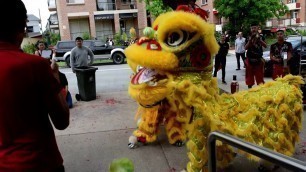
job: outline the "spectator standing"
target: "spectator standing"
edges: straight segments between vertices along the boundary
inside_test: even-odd
[[[12,0],[8,1],[0,1],[0,6],[5,7],[13,15],[7,16],[7,12],[0,10],[0,18],[3,23],[11,23],[5,27],[0,27],[0,84],[0,89],[2,93],[0,97],[0,172],[22,171],[41,172],[64,172],[63,160],[58,148],[53,128],[51,122],[52,122],[55,128],[62,130],[66,128],[69,124],[69,111],[65,99],[60,92],[60,88],[58,71],[58,67],[55,62],[52,62],[51,67],[48,61],[37,56],[26,54],[20,51],[20,46],[24,36],[27,19],[27,12],[22,0]]]
[[[81,37],[77,37],[75,40],[76,44],[76,48],[75,46],[71,51],[70,58],[71,67],[74,74],[75,73],[75,69],[78,68],[86,68],[93,63],[94,59],[94,55],[92,51],[88,48],[84,46],[83,45],[83,40]],[[75,96],[77,100],[81,100],[81,98],[79,94],[76,94]],[[88,56],[90,56],[90,61],[88,60]]]
[[[215,57],[215,67],[213,75],[215,77],[217,77],[217,73],[220,67],[221,67],[222,71],[222,82],[223,84],[227,84],[225,80],[225,73],[226,61],[226,57],[228,53],[229,49],[229,45],[226,41],[225,43],[225,36],[226,35],[222,34],[218,43],[220,47],[219,51],[218,52]]]
[[[246,39],[242,36],[242,32],[239,32],[235,41],[235,53],[237,61],[237,69],[235,70],[240,70],[240,56],[243,61],[244,65],[245,68],[245,49]]]
[[[52,51],[50,51],[48,52],[47,57],[43,57],[45,56],[46,56],[43,52],[47,52],[46,49],[46,43],[43,41],[38,41],[35,46],[37,49],[34,53],[35,55],[40,56],[48,59],[51,60],[53,55]]]
[[[44,51],[45,49],[45,45],[43,41],[38,41],[35,46],[37,49],[34,53],[34,54],[38,56],[42,56],[43,49]]]
[[[284,40],[284,31],[282,30],[278,30],[277,33],[277,42],[271,45],[270,50],[270,58],[273,62],[273,72],[272,77],[274,80],[278,77],[282,77],[289,72],[288,71],[287,61],[291,59],[292,55],[292,45],[291,43]]]
[[[111,39],[109,39],[108,44],[109,46],[113,46],[114,44],[113,40]]]
[[[58,72],[59,76],[59,80],[62,87],[62,91],[61,91],[63,95],[66,99],[67,104],[69,108],[72,108],[73,104],[72,106],[72,100],[70,92],[68,90],[68,81],[64,73],[63,73],[59,71]],[[37,44],[38,50],[36,50],[34,54],[38,56],[42,57],[42,52],[44,51],[45,47],[45,43],[42,41],[38,41]],[[52,64],[52,59],[51,61],[52,54],[51,52],[50,58],[47,60],[50,60],[50,64]]]
[[[76,44],[76,48],[75,46],[71,51],[70,58],[71,67],[73,72],[75,73],[75,68],[82,67],[87,67],[92,64],[94,59],[94,55],[92,51],[87,47],[83,46],[83,40],[81,37],[77,37],[75,40]],[[88,56],[90,56],[90,61],[88,60]]]
[[[255,83],[255,81],[256,80],[257,85],[265,83],[264,82],[264,61],[262,57],[263,53],[263,47],[266,48],[267,46],[264,40],[264,37],[259,34],[258,31],[258,24],[254,23],[251,26],[251,33],[248,40],[246,45],[245,48],[247,50],[246,71],[246,85],[248,85],[248,88],[252,88],[252,87]],[[255,78],[255,80],[254,81],[254,76]]]

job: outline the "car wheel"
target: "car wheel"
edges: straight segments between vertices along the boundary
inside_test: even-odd
[[[67,67],[70,68],[71,67],[70,64],[70,56],[67,56],[65,60]]]
[[[115,64],[120,64],[124,63],[124,61],[125,57],[123,53],[119,52],[115,52],[112,56],[113,62]]]

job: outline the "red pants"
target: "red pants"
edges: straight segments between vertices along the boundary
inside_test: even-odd
[[[284,67],[282,65],[278,64],[273,64],[273,70],[272,79],[274,80],[278,77],[283,77],[284,75]]]
[[[247,59],[246,62],[246,76],[245,74],[246,81],[246,85],[251,86],[255,85],[254,76],[257,84],[257,85],[265,83],[264,82],[264,64],[263,60],[260,64],[256,65],[250,65],[249,61]]]

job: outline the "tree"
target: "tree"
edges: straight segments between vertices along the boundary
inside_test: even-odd
[[[47,30],[45,32],[44,30],[43,37],[43,41],[51,45],[56,45],[59,40],[60,42],[60,34],[58,33],[54,33]]]
[[[140,0],[140,2],[144,1],[146,4],[146,8],[150,13],[151,14],[155,17],[159,16],[159,15],[168,11],[171,11],[172,10],[171,7],[166,4],[163,3],[163,0]]]
[[[225,28],[233,32],[237,33],[238,31],[242,31],[246,32],[250,30],[249,29],[250,24],[255,22],[261,24],[263,24],[268,19],[275,17],[279,18],[287,13],[289,8],[279,0],[223,0],[214,0],[214,6],[218,12],[219,16],[229,20],[227,24],[226,24]]]

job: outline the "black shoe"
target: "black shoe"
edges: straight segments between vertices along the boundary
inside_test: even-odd
[[[237,69],[235,70],[242,70],[239,68]]]
[[[249,90],[251,87],[252,89],[252,85],[248,85]]]
[[[223,84],[227,84],[225,80],[222,81]]]
[[[81,100],[81,96],[78,94],[76,94],[75,97],[77,101],[80,101]]]

